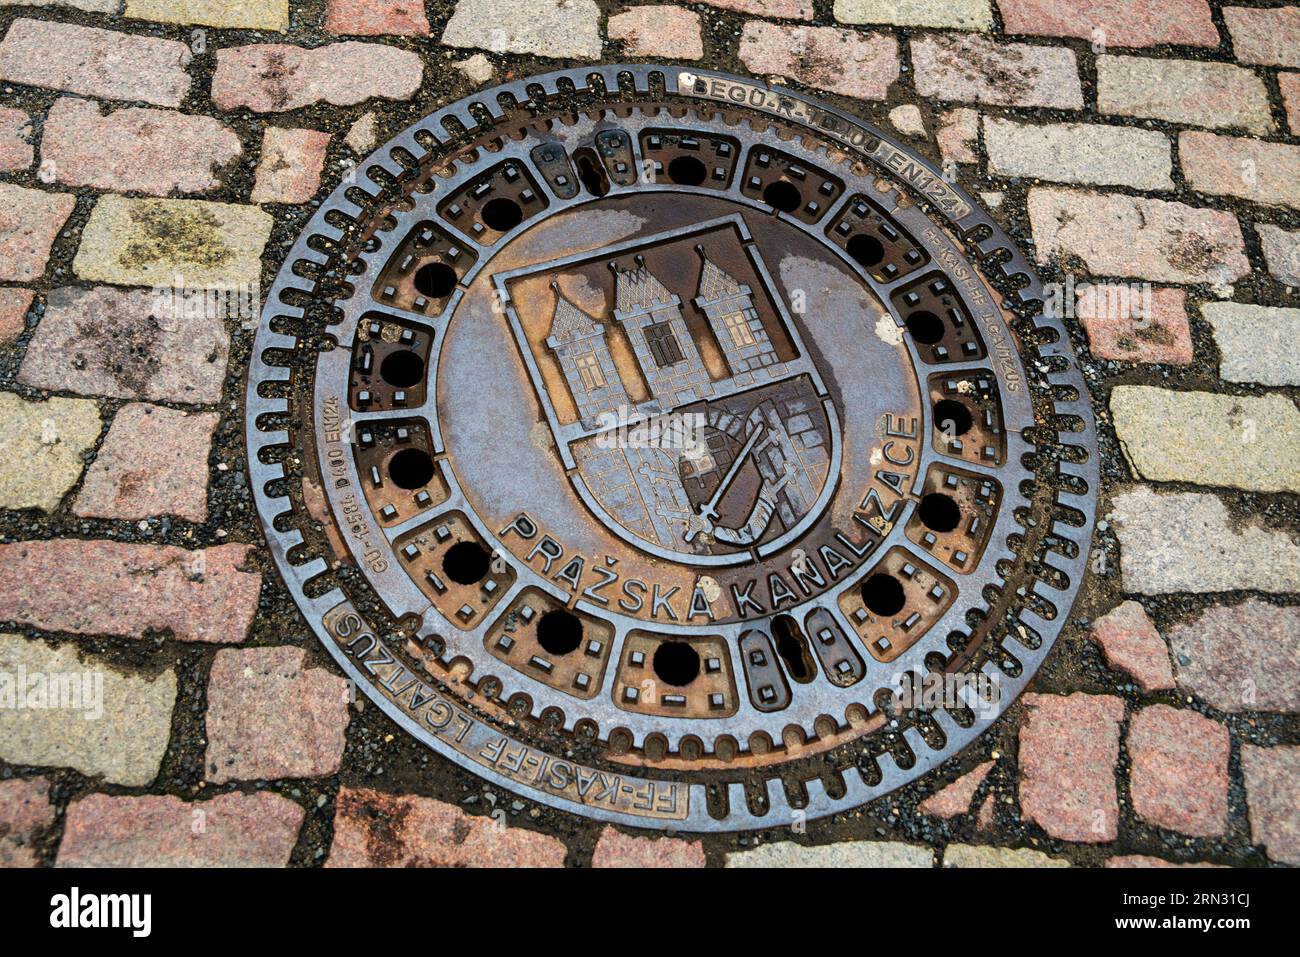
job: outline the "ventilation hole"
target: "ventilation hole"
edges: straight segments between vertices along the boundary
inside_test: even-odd
[[[489,201],[483,206],[480,216],[485,225],[498,232],[505,232],[517,226],[523,220],[523,211],[519,204],[513,200],[499,196]]]
[[[409,388],[419,383],[423,378],[425,366],[424,360],[414,351],[404,349],[391,352],[380,363],[380,374],[384,381],[396,388],[403,389]]]
[[[965,435],[973,427],[973,417],[971,411],[964,403],[949,399],[942,399],[934,405],[934,420],[940,431],[955,436]]]
[[[692,645],[684,642],[666,641],[659,645],[653,656],[652,662],[653,670],[659,679],[672,686],[683,687],[693,682],[700,672],[700,656]]]
[[[416,448],[407,448],[399,451],[388,460],[388,473],[391,480],[400,488],[410,490],[421,488],[428,484],[434,474],[434,462],[427,452]]]
[[[704,163],[695,157],[686,155],[681,155],[670,161],[667,170],[669,178],[676,184],[688,186],[699,186],[704,182],[707,176],[707,169]]]
[[[798,189],[792,184],[783,180],[777,180],[767,186],[763,194],[764,202],[783,212],[793,212],[801,206],[801,195]]]
[[[928,528],[937,532],[949,532],[956,528],[960,522],[961,514],[959,507],[953,498],[943,493],[928,493],[921,499],[918,511],[922,523]]]
[[[609,183],[604,171],[603,165],[599,162],[592,150],[584,148],[575,154],[578,178],[589,193],[598,197],[606,195],[609,190]]]
[[[852,259],[865,268],[875,267],[883,260],[885,251],[883,245],[876,237],[866,234],[857,234],[850,238],[846,245],[846,250]]]
[[[909,332],[917,342],[924,344],[933,344],[939,342],[944,336],[944,323],[938,316],[931,312],[923,310],[919,310],[910,314],[906,319],[906,325]]]
[[[799,683],[807,683],[815,677],[815,670],[808,649],[807,643],[796,621],[790,615],[780,615],[773,619],[773,633],[777,652],[785,663],[792,678]]]
[[[490,555],[483,546],[474,541],[462,541],[454,544],[447,550],[442,559],[442,568],[447,577],[456,584],[471,585],[480,582],[488,575]]]
[[[560,656],[568,654],[577,649],[581,643],[583,632],[582,622],[575,614],[563,609],[555,609],[544,613],[537,624],[537,639],[542,648],[551,655]]]
[[[414,284],[416,289],[421,295],[435,299],[443,298],[451,294],[457,284],[458,278],[454,269],[445,263],[439,262],[431,262],[420,267],[416,272],[414,278]]]
[[[861,587],[861,597],[868,610],[873,614],[880,617],[890,617],[902,610],[905,603],[905,593],[902,585],[896,577],[886,573],[876,573],[869,577]]]

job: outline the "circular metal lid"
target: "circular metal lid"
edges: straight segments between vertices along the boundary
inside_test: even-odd
[[[247,434],[255,496],[273,554],[311,628],[362,690],[413,736],[474,772],[548,805],[605,820],[686,831],[767,827],[856,806],[923,773],[974,739],[1025,685],[1055,640],[1082,577],[1098,482],[1092,415],[1064,329],[1040,314],[1042,294],[1031,267],[984,212],[929,164],[855,118],[782,88],[706,71],[640,65],[558,72],[493,88],[433,114],[383,147],[328,199],[294,246],[272,288],[256,339],[247,392]]]

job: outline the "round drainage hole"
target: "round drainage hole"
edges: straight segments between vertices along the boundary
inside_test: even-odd
[[[902,584],[892,575],[885,573],[877,573],[870,576],[861,587],[861,597],[868,610],[873,614],[880,617],[890,617],[901,611],[905,603],[905,596]]]
[[[518,203],[508,198],[499,197],[491,200],[484,205],[481,212],[481,218],[484,224],[490,228],[499,232],[506,232],[518,225],[523,220],[523,211]]]
[[[445,263],[439,262],[432,262],[419,267],[414,276],[414,284],[416,289],[421,295],[435,299],[443,298],[451,294],[457,284],[458,278],[454,269]]]
[[[569,654],[578,648],[582,640],[583,628],[581,620],[571,612],[561,609],[555,609],[545,613],[540,619],[537,626],[537,639],[542,648],[550,654],[558,656]]]
[[[434,463],[428,453],[421,449],[407,448],[399,451],[390,458],[387,467],[390,479],[399,487],[406,490],[412,490],[424,487],[434,476]]]
[[[949,532],[956,528],[960,522],[961,514],[959,507],[953,498],[943,493],[930,493],[923,496],[920,502],[918,511],[921,521],[927,528],[937,532]]]
[[[693,646],[684,642],[667,641],[660,644],[653,655],[652,666],[655,673],[663,682],[676,687],[683,687],[693,682],[700,672],[700,656]]]
[[[380,363],[380,374],[384,381],[397,389],[406,389],[418,384],[423,378],[425,367],[424,360],[415,352],[408,350],[400,350],[389,353]]]
[[[763,194],[763,201],[781,211],[789,213],[798,209],[801,203],[801,194],[795,186],[785,180],[777,180],[766,187]]]
[[[461,541],[452,545],[443,556],[442,563],[443,571],[450,580],[458,584],[469,585],[478,583],[488,575],[490,554],[479,544],[473,541]]]
[[[875,267],[883,260],[885,251],[882,243],[876,237],[865,234],[857,234],[850,238],[846,245],[846,250],[851,258],[865,268]]]
[[[703,162],[694,157],[685,155],[674,158],[669,164],[667,170],[669,178],[676,184],[688,186],[698,186],[705,182],[707,174],[707,169]]]
[[[944,336],[944,325],[940,317],[931,312],[923,310],[919,310],[910,314],[906,320],[906,327],[915,340],[923,344],[937,344]]]
[[[949,399],[942,399],[934,405],[934,420],[939,430],[947,435],[958,436],[963,435],[970,431],[973,425],[973,417],[971,411],[964,403]]]

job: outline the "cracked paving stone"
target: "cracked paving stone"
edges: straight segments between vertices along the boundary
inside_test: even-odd
[[[886,33],[862,34],[840,28],[784,25],[749,20],[743,27],[738,56],[752,73],[793,79],[817,88],[869,100],[882,100],[887,97],[889,88],[899,77],[900,70],[897,40]]]
[[[1275,129],[1265,84],[1254,71],[1225,63],[1158,59],[1131,56],[1103,55],[1097,58],[1099,113],[1164,120],[1169,122],[1213,128],[1240,128],[1256,134],[1267,134]]]
[[[945,868],[1060,868],[1073,866],[1067,861],[1049,856],[1041,851],[1025,848],[1003,848],[980,845],[950,844],[944,849],[943,864]]]
[[[306,129],[288,129],[269,126],[264,133],[261,156],[257,169],[255,184],[249,197],[253,203],[283,203],[302,204],[310,200],[320,187],[321,175],[330,139],[329,133]]]
[[[1066,695],[1023,694],[1026,716],[1019,735],[1019,792],[1021,811],[1026,821],[1038,824],[1047,834],[1064,841],[1106,843],[1117,837],[1119,806],[1114,774],[1119,754],[1119,727],[1126,709],[1122,697],[1080,693]]]
[[[1245,782],[1252,841],[1263,846],[1270,859],[1300,867],[1300,746],[1259,747],[1244,743],[1241,749],[1241,763]]]
[[[1108,666],[1132,676],[1143,691],[1167,690],[1175,686],[1168,647],[1140,603],[1129,599],[1092,623],[1090,636],[1100,646]]]
[[[186,25],[192,24],[227,29],[247,29],[286,32],[289,27],[289,0],[126,0],[125,16],[129,18]]]
[[[442,43],[450,47],[483,49],[495,53],[519,53],[561,58],[599,59],[601,55],[600,11],[594,0],[457,0],[454,12],[441,38]]]
[[[55,648],[42,641],[12,634],[0,634],[0,702],[15,698],[14,706],[0,707],[0,759],[18,765],[73,768],[90,777],[101,777],[108,783],[141,787],[149,785],[156,777],[170,737],[172,711],[176,697],[176,674],[169,669],[154,677],[121,673],[97,655],[80,656],[74,642]],[[50,706],[48,698],[39,702],[32,699],[33,689],[48,689],[48,682],[34,679],[57,675],[67,679],[65,700],[77,704],[72,692],[80,686],[80,707]],[[17,701],[16,675],[27,676],[26,698],[21,706]]]
[[[71,194],[51,193],[0,182],[0,280],[30,282],[39,279],[43,273],[55,238],[75,207],[76,199]]]
[[[562,867],[567,853],[565,845],[557,838],[517,827],[489,815],[471,815],[450,804],[424,797],[389,794],[369,789],[344,787],[339,791],[334,826],[334,839],[325,867]]]
[[[995,762],[991,760],[982,763],[922,801],[917,808],[919,813],[943,819],[949,819],[969,813],[974,796],[987,777]]]
[[[261,583],[260,572],[239,570],[248,559],[251,546],[234,543],[198,550],[100,540],[53,539],[0,544],[0,620],[14,621],[43,630],[142,638],[148,633],[170,631],[175,640],[226,643],[243,641],[257,609]]]
[[[90,400],[54,397],[44,401],[28,401],[12,393],[0,391],[0,420],[6,424],[0,432],[0,508],[54,510],[83,473],[85,455],[98,439],[102,426],[98,405]]]
[[[112,100],[139,101],[163,107],[179,107],[190,89],[191,80],[186,68],[192,56],[186,43],[58,22],[46,22],[23,18],[14,21],[0,45],[0,80]]]
[[[69,804],[64,831],[57,858],[58,867],[286,867],[306,812],[291,799],[264,791],[254,794],[226,793],[208,800],[188,802],[172,795],[115,796],[93,794]]]
[[[124,520],[170,515],[198,523],[207,519],[208,470],[195,465],[207,462],[213,434],[219,420],[218,413],[189,413],[137,402],[120,408],[72,506],[75,515]]]
[[[337,772],[342,762],[348,720],[349,681],[320,668],[305,668],[306,650],[293,647],[265,647],[245,649],[224,649],[216,654],[209,677],[206,722],[208,740],[205,763],[208,780],[219,783],[235,780],[263,780],[322,777]]]
[[[706,866],[705,856],[701,842],[669,837],[648,838],[625,834],[607,825],[602,831],[593,852],[591,867],[596,868],[697,868]]]
[[[792,841],[780,841],[762,845],[753,849],[725,854],[725,867],[730,868],[928,868],[933,866],[933,851],[928,847],[895,842],[848,841],[835,844],[812,846],[799,844]]]
[[[204,193],[223,185],[216,172],[239,158],[243,150],[239,138],[229,127],[214,118],[149,108],[129,108],[105,112],[96,102],[63,96],[50,108],[41,141],[41,167],[52,171],[57,183],[113,191],[146,193],[163,197],[173,192]]]
[[[1176,593],[1209,593],[1242,590],[1285,593],[1300,591],[1300,547],[1289,532],[1268,530],[1253,520],[1240,521],[1231,517],[1222,499],[1211,493],[1158,493],[1148,486],[1130,486],[1117,490],[1112,499],[1111,517],[1120,544],[1122,581],[1124,592],[1150,595]]]
[[[1300,385],[1300,353],[1292,347],[1300,336],[1300,309],[1271,307],[1245,303],[1212,302],[1201,305],[1201,313],[1212,327],[1215,341],[1221,355],[1220,374],[1225,380],[1275,386]]]
[[[284,112],[319,103],[341,106],[355,105],[370,99],[406,100],[416,93],[423,79],[423,63],[416,53],[378,42],[344,41],[311,49],[285,44],[260,44],[219,49],[212,81],[212,101],[222,111],[245,107],[257,113]]]
[[[1202,837],[1221,836],[1227,828],[1228,806],[1228,766],[1230,742],[1226,727],[1193,711],[1176,709],[1164,704],[1156,704],[1139,710],[1130,720],[1126,740],[1130,763],[1130,795],[1135,813],[1148,823],[1183,834]]]
[[[199,200],[161,199],[136,199],[107,194],[99,199],[84,230],[72,268],[79,278],[94,282],[153,287],[222,288],[259,288],[262,269],[261,256],[273,226],[273,218],[257,207]]]
[[[44,776],[24,779],[18,778],[0,781],[0,868],[35,867],[40,863],[35,848],[37,838],[55,822],[56,809],[49,801],[49,782]]]
[[[220,400],[229,350],[229,335],[223,322],[224,314],[236,319],[230,309],[208,310],[195,301],[202,293],[191,293],[168,301],[147,290],[126,290],[103,287],[84,289],[67,287],[51,290],[47,295],[46,311],[32,338],[18,374],[18,382],[34,388],[122,398],[210,405]]]
[[[1069,123],[1057,124],[1027,124],[986,116],[983,121],[989,172],[997,176],[1030,178],[1085,185],[1120,185],[1142,190],[1172,190],[1170,142],[1167,136],[1159,132],[1098,124]]]
[[[917,94],[926,98],[972,102],[1002,106],[1050,107],[1066,109],[1083,108],[1083,98],[1075,54],[1072,50],[1035,45],[999,42],[983,36],[929,34],[916,37],[910,42]]]
[[[1034,188],[1029,191],[1028,210],[1039,264],[1047,264],[1058,258],[1065,264],[1077,259],[1091,274],[1129,277],[1175,283],[1230,283],[1251,272],[1240,227],[1234,214],[1150,198],[1067,189]]]
[[[1255,711],[1300,712],[1300,608],[1273,605],[1252,597],[1235,606],[1210,606],[1195,618],[1170,630],[1169,637],[1179,687],[1198,696],[1212,707],[1226,712]]]
[[[1203,392],[1179,392],[1156,387],[1120,385],[1113,388],[1109,404],[1114,426],[1124,455],[1137,475],[1152,482],[1179,482],[1262,491],[1300,491],[1300,412],[1290,398],[1281,395],[1235,396]]]
[[[1210,47],[1217,47],[1221,39],[1213,22],[1209,5],[1203,0],[997,0],[1007,35],[1022,34],[1055,37],[1071,37],[1118,47],[1149,47],[1167,44]]]

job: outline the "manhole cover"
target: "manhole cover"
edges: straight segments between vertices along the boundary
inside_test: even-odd
[[[1083,574],[1097,483],[1092,417],[1063,327],[1036,314],[1043,294],[1028,263],[970,198],[873,128],[795,93],[720,74],[641,66],[561,72],[508,84],[440,110],[386,145],[331,197],[295,244],[271,291],[257,337],[247,396],[251,475],[269,543],[296,601],[325,646],[368,696],[417,739],[485,778],[556,808],[632,825],[690,830],[766,828],[853,807],[911,780],[972,741],[1026,684],[1055,640]]]

